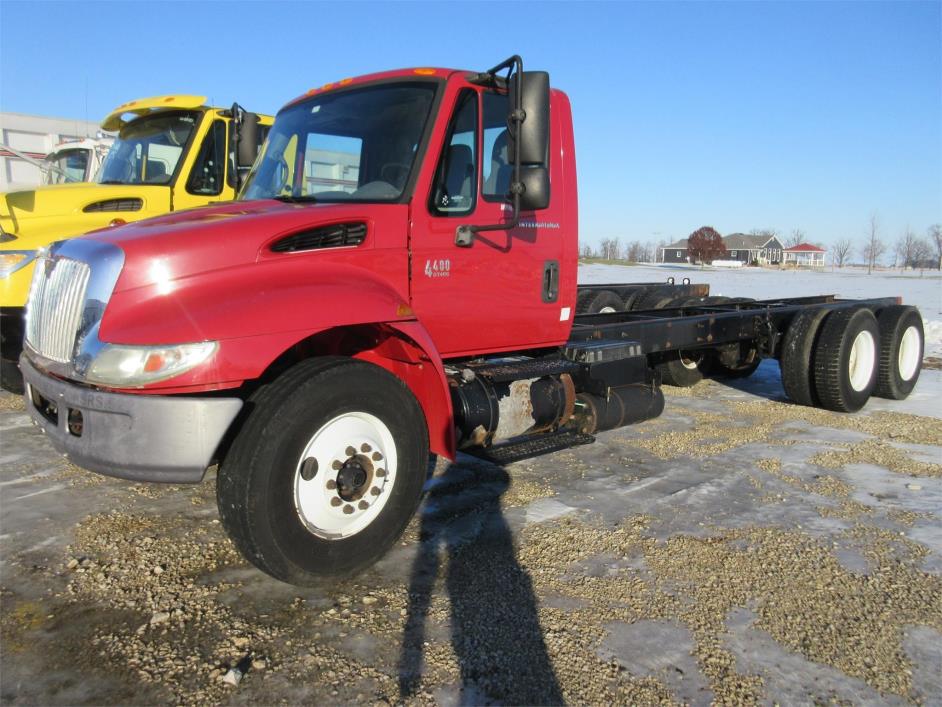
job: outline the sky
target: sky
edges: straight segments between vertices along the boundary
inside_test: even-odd
[[[785,236],[800,228],[809,241],[827,244],[845,238],[862,242],[871,214],[877,214],[882,239],[893,244],[907,227],[922,235],[931,224],[942,222],[942,2],[567,2],[403,3],[333,2],[23,2],[0,0],[0,110],[97,121],[127,99],[170,93],[206,94],[214,105],[240,104],[256,112],[272,112],[309,88],[347,77],[392,68],[426,65],[483,70],[518,52],[526,68],[550,71],[551,83],[568,94],[573,104],[579,184],[580,240],[596,244],[604,238],[647,241],[676,240],[707,224],[724,234],[772,227]]]

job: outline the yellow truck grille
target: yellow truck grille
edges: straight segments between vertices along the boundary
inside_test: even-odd
[[[89,281],[90,269],[86,263],[66,258],[42,259],[37,260],[26,309],[26,342],[34,351],[51,360],[66,363],[71,360],[76,337],[82,322],[86,290]]]

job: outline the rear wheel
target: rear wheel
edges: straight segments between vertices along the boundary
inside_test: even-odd
[[[252,409],[220,468],[217,483],[217,501],[224,526],[243,555],[257,567],[279,580],[298,585],[309,585],[324,577],[353,574],[375,562],[396,542],[418,506],[427,469],[428,447],[424,416],[415,398],[401,381],[376,365],[340,358],[303,360],[250,399]]]
[[[913,307],[901,305],[893,305],[882,310],[877,317],[880,337],[878,377],[874,395],[897,400],[904,399],[911,393],[920,374],[924,349],[924,333],[922,319],[918,311]]]
[[[591,314],[619,312],[623,310],[624,304],[621,298],[613,292],[608,290],[591,291],[592,296],[586,299],[583,312],[578,312],[577,306],[577,313]]]
[[[690,387],[703,380],[706,363],[706,356],[704,351],[700,350],[680,351],[667,353],[665,359],[656,365],[656,369],[660,372],[662,382],[667,385],[678,387]]]
[[[785,335],[780,356],[780,365],[783,387],[788,398],[796,403],[807,406],[816,406],[819,402],[814,388],[812,359],[814,347],[821,324],[830,311],[825,308],[809,308],[798,312],[791,321]]]
[[[877,383],[879,332],[877,321],[872,311],[864,307],[852,307],[833,311],[825,319],[814,351],[814,386],[821,407],[839,412],[855,412],[863,407],[871,395]]]

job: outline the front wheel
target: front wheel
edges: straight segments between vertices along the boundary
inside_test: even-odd
[[[303,360],[250,399],[251,411],[220,468],[217,483],[217,501],[224,526],[243,555],[258,568],[280,580],[297,585],[309,585],[324,577],[349,575],[368,567],[385,553],[401,535],[420,502],[429,458],[425,418],[414,396],[400,380],[376,365],[340,357]]]

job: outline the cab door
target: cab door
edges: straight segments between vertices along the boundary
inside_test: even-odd
[[[507,153],[507,128],[508,100],[506,94],[465,85],[444,98],[443,105],[451,105],[442,139],[431,144],[428,159],[435,162],[435,170],[424,170],[412,203],[411,260],[411,292],[413,309],[432,337],[443,356],[459,356],[553,345],[566,340],[571,322],[571,309],[560,305],[559,284],[562,243],[558,230],[544,229],[531,212],[521,214],[521,225],[511,230],[488,231],[477,234],[470,248],[454,244],[457,226],[507,223],[512,211],[506,198],[512,172]]]
[[[195,159],[187,159],[173,187],[173,210],[189,208],[233,199],[236,193],[227,181],[226,168],[227,160],[227,134],[231,122],[217,116],[211,120],[211,123],[200,141],[195,141],[191,150],[195,150]]]

